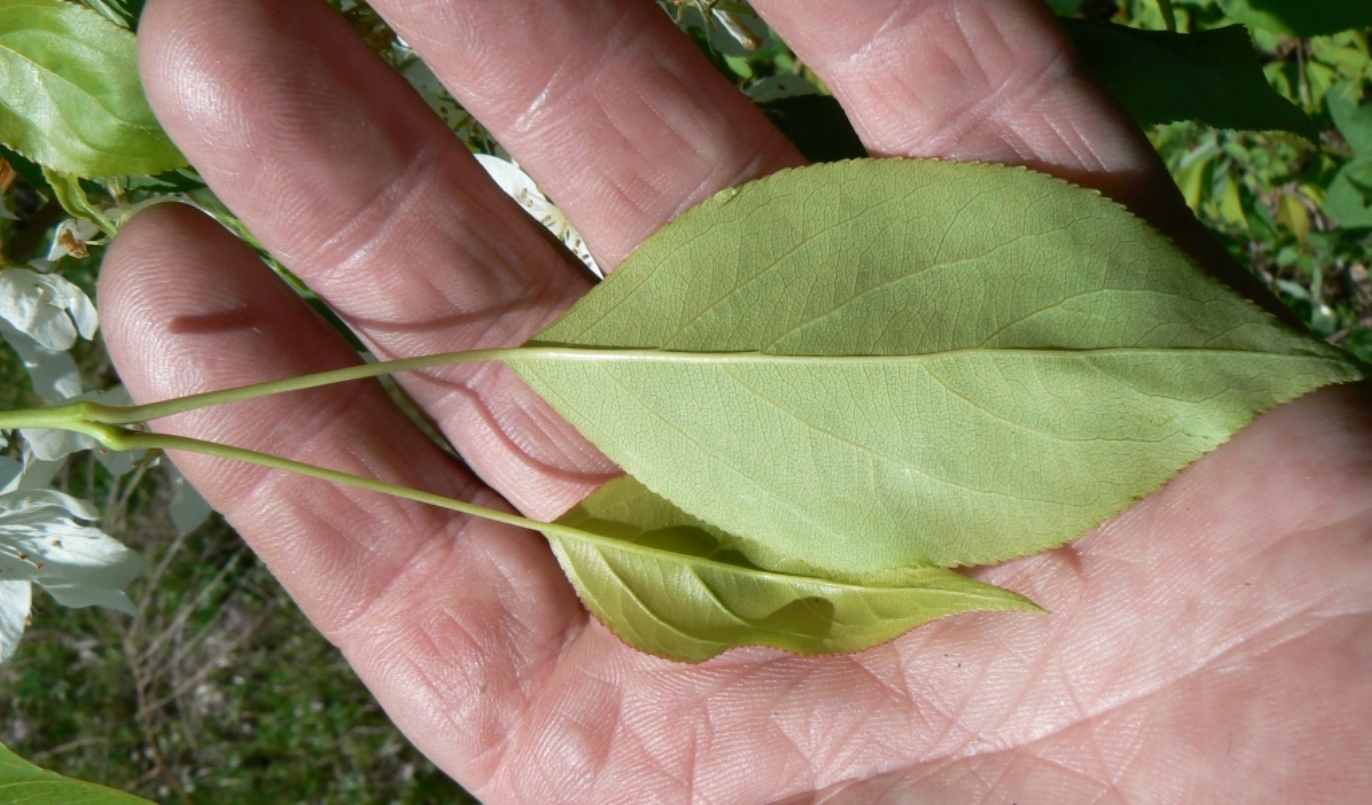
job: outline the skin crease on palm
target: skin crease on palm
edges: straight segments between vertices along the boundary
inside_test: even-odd
[[[539,536],[393,499],[203,457],[177,456],[177,463],[256,549],[318,627],[338,645],[399,726],[434,761],[487,802],[811,801],[1028,802],[1372,801],[1372,419],[1365,390],[1325,389],[1271,412],[1122,516],[1061,549],[974,572],[1032,597],[1051,612],[952,617],[851,657],[803,658],[764,648],[741,648],[694,667],[633,652],[587,615]],[[539,330],[590,286],[566,253],[491,184],[465,150],[321,0],[150,0],[140,29],[141,65],[151,101],[169,131],[225,202],[384,357],[519,343]],[[674,215],[720,189],[800,163],[800,156],[705,62],[650,0],[372,0],[374,5],[567,211],[603,265],[613,265]],[[756,6],[838,95],[873,155],[935,156],[1026,164],[1103,189],[1185,244],[1219,274],[1233,271],[1193,222],[1142,135],[1080,73],[1040,0],[757,0]],[[482,365],[405,378],[405,387],[462,453],[471,471],[435,448],[368,383],[313,391],[167,419],[159,429],[225,441],[549,518],[573,505],[616,471],[505,369]],[[139,402],[335,367],[356,355],[245,249],[196,211],[165,205],[140,214],[111,246],[99,288],[105,336],[125,382]]]

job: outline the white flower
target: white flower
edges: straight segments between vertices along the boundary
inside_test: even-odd
[[[0,319],[48,350],[67,350],[74,344],[77,337],[92,338],[98,326],[96,307],[82,289],[59,275],[37,272],[27,268],[12,267],[0,270]]]
[[[515,163],[491,155],[477,154],[476,159],[502,190],[516,201],[532,216],[545,226],[598,276],[603,277],[604,273],[600,268],[577,232],[565,215],[538,187],[534,180]]]
[[[31,606],[31,584],[42,586],[58,602],[68,607],[104,606],[133,615],[137,610],[121,589],[142,571],[142,558],[91,524],[99,514],[87,503],[45,486],[47,463],[26,466],[9,459],[0,459],[0,663],[12,656],[25,627]]]
[[[52,243],[46,257],[51,263],[67,255],[77,258],[85,258],[90,254],[86,245],[102,233],[95,223],[83,218],[70,218],[61,222],[55,230]]]
[[[20,356],[32,378],[34,391],[46,400],[63,401],[81,393],[81,380],[76,364],[66,352],[79,337],[92,338],[99,323],[95,305],[81,289],[61,276],[12,267],[0,269],[0,335]]]

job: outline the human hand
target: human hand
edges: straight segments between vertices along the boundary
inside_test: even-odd
[[[740,649],[692,667],[633,652],[586,614],[538,535],[384,497],[193,455],[176,462],[249,541],[320,629],[340,647],[398,725],[435,762],[487,801],[807,800],[1360,800],[1372,795],[1372,678],[1372,416],[1356,389],[1321,391],[1266,415],[1132,510],[1063,549],[977,571],[978,578],[1028,594],[1051,615],[958,615],[858,655],[807,659],[764,648]],[[383,357],[518,344],[537,332],[589,287],[569,256],[497,190],[442,124],[319,0],[150,0],[141,27],[145,84],[164,124],[223,200]],[[720,189],[800,163],[800,157],[646,0],[372,1],[562,206],[605,266],[612,266],[672,216]],[[1101,189],[1130,205],[1221,273],[1231,270],[1190,217],[1145,140],[1105,97],[1079,76],[1049,14],[1037,0],[758,0],[755,4],[840,97],[873,155],[937,156],[1028,164]],[[465,456],[475,475],[439,451],[370,384],[311,391],[158,422],[158,428],[242,445],[550,519],[614,475],[615,469],[500,365],[407,376],[406,389]],[[124,381],[139,402],[337,367],[357,360],[351,349],[236,241],[198,213],[165,205],[137,216],[109,250],[99,290],[106,337]]]

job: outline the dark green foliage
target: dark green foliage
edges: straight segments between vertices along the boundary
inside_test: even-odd
[[[1324,35],[1372,25],[1372,4],[1365,0],[1218,0],[1219,6],[1233,19],[1256,28],[1260,28],[1283,34],[1298,36]]]
[[[810,162],[829,162],[866,157],[867,152],[835,97],[821,95],[803,95],[780,99],[760,105],[763,112],[797,147]]]
[[[1111,90],[1141,126],[1194,119],[1219,128],[1242,130],[1287,130],[1315,140],[1319,130],[1301,110],[1273,91],[1264,76],[1245,30],[1237,25],[1193,34],[1142,30],[1116,24],[1066,18],[1063,22],[1088,72]]]

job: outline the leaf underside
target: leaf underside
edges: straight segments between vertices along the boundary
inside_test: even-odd
[[[66,778],[33,765],[0,744],[0,801],[30,805],[150,805],[148,801],[130,794],[92,783]]]
[[[581,431],[644,485],[691,515],[737,537],[749,561],[777,572],[797,568],[860,574],[920,565],[955,566],[998,562],[1059,545],[1119,512],[1247,424],[1257,413],[1326,384],[1354,380],[1360,372],[1340,351],[1288,329],[1208,276],[1169,241],[1099,194],[1027,170],[940,161],[859,160],[788,171],[719,195],[682,215],[643,245],[615,273],[507,362]]]
[[[0,0],[0,142],[34,161],[54,169],[84,177],[144,176],[186,165],[186,161],[159,126],[145,98],[138,75],[134,34],[86,7],[61,0]]]
[[[944,568],[919,567],[867,579],[836,580],[816,570],[810,575],[772,573],[754,566],[738,551],[734,539],[703,522],[688,516],[628,476],[612,481],[557,521],[557,525],[599,535],[600,541],[572,538],[559,531],[546,531],[556,556],[587,608],[623,640],[640,650],[682,661],[699,662],[741,645],[765,645],[805,654],[850,653],[886,642],[925,622],[950,615],[979,610],[1035,611],[1038,607],[1018,594],[976,582]]]

